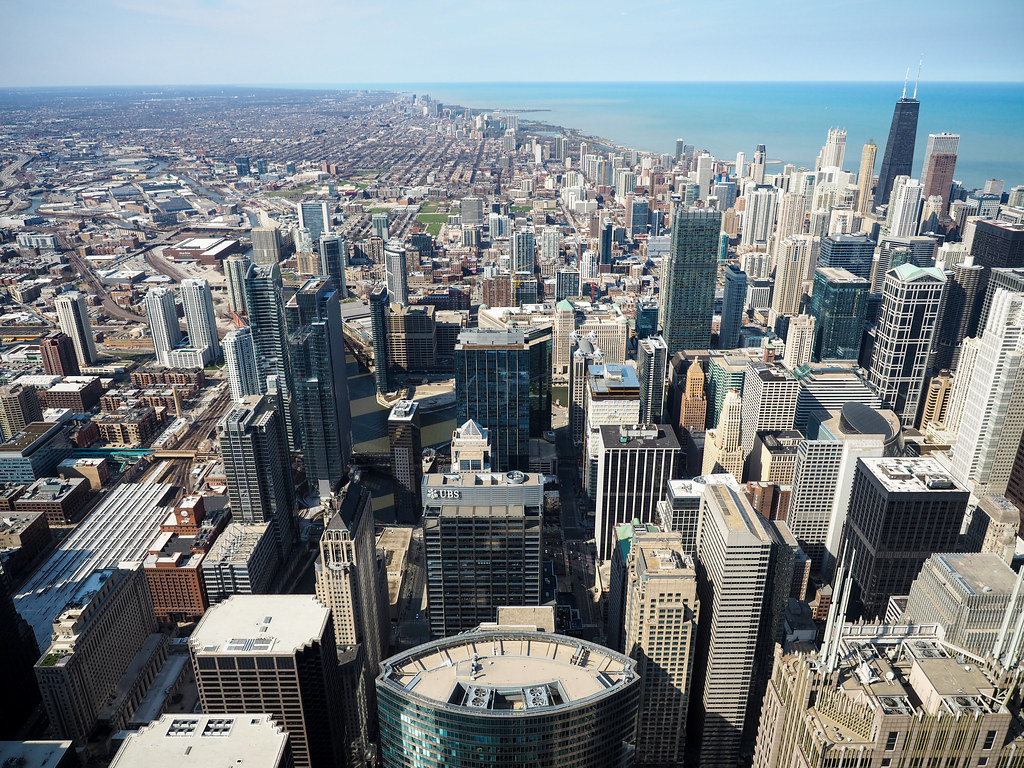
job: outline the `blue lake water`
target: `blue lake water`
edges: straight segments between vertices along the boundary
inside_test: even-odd
[[[879,170],[894,106],[904,84],[899,83],[507,83],[393,84],[376,86],[428,94],[441,102],[486,109],[542,109],[551,111],[521,116],[577,129],[629,147],[673,154],[677,136],[728,161],[743,150],[749,162],[756,144],[765,143],[769,158],[811,167],[831,125],[847,128],[846,169],[857,171],[862,145],[872,137],[879,148],[875,171]],[[979,187],[989,178],[1004,179],[1007,188],[1024,183],[1024,83],[942,83],[924,82],[919,88],[920,112],[914,171],[919,176],[928,133],[947,131],[961,135],[956,176],[968,188]]]

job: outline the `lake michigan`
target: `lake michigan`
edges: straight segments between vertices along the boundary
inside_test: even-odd
[[[903,81],[860,83],[497,83],[393,84],[373,86],[427,94],[443,103],[493,110],[510,109],[551,110],[522,116],[600,136],[620,145],[654,152],[673,153],[677,137],[724,160],[733,160],[737,151],[744,151],[749,162],[756,144],[766,144],[768,158],[811,168],[831,126],[847,128],[846,170],[857,171],[863,143],[872,138],[879,147],[875,173],[879,170],[895,102],[903,89]],[[1024,183],[1024,83],[938,83],[924,81],[917,90],[921,105],[913,174],[919,177],[928,134],[948,131],[961,135],[955,178],[969,189],[982,186],[987,178],[1004,179],[1007,188]]]

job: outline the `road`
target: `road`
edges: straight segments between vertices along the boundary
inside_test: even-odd
[[[397,628],[393,641],[395,653],[426,642],[431,638],[427,616],[425,558],[422,527],[417,527],[413,531],[407,558],[406,571],[399,594]]]
[[[100,297],[103,306],[108,315],[126,322],[145,322],[145,318],[127,310],[116,303],[109,295],[100,280],[96,277],[88,263],[78,255],[74,247],[64,236],[60,234],[59,239],[72,268],[81,275],[92,293]]]

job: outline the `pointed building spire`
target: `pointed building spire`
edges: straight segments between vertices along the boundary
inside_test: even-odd
[[[921,71],[923,64],[923,53],[919,61],[919,66],[917,76],[915,80],[915,85],[913,95],[913,97],[916,101],[918,87]]]
[[[909,79],[909,66],[906,72],[904,86],[902,94],[901,99],[906,99],[906,94],[907,86]]]

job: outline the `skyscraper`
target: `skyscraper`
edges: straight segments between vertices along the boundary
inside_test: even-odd
[[[418,519],[422,506],[420,498],[420,489],[422,474],[422,465],[420,431],[419,404],[409,400],[400,400],[393,408],[388,418],[388,428],[392,475],[395,481],[395,512],[397,521],[413,523]]]
[[[874,206],[878,207],[888,203],[895,178],[900,175],[911,176],[920,103],[916,98],[916,84],[913,97],[906,98],[906,84],[902,96],[896,103],[874,197]]]
[[[461,212],[462,226],[465,228],[478,227],[483,227],[484,203],[484,199],[477,197],[468,197],[461,200]],[[491,235],[492,239],[496,236],[492,231]]]
[[[788,236],[781,244],[776,262],[774,287],[772,298],[772,310],[775,317],[794,317],[799,314],[805,277],[812,259],[813,239],[807,235]]]
[[[874,251],[876,244],[867,234],[831,234],[821,238],[819,255],[817,263],[819,267],[842,268],[866,280],[870,280]]]
[[[56,310],[61,331],[72,339],[77,360],[80,368],[90,366],[97,361],[97,355],[91,323],[89,318],[84,295],[77,292],[59,294],[53,302]]]
[[[372,214],[371,221],[371,231],[373,236],[382,238],[385,241],[389,239],[389,220],[388,213],[385,211]]]
[[[215,362],[220,360],[222,355],[218,334],[210,286],[207,280],[191,278],[181,281],[181,297],[191,347],[207,350],[206,357],[207,362]]]
[[[425,476],[423,486],[423,531],[426,566],[426,584],[430,626],[433,636],[442,637],[474,629],[482,623],[495,621],[498,606],[536,606],[541,604],[542,539],[544,491],[541,475],[512,471],[504,473],[467,473]]]
[[[930,357],[933,339],[946,282],[944,273],[936,268],[921,268],[907,263],[886,272],[868,379],[878,390],[886,406],[896,412],[905,426],[916,424],[918,408]]]
[[[699,760],[693,764],[706,768],[736,765],[752,753],[763,695],[771,669],[771,649],[781,638],[782,622],[792,574],[792,555],[775,523],[759,516],[741,494],[724,485],[708,485],[701,495],[702,522],[697,551],[697,587],[701,616],[697,631],[698,657],[708,661],[695,667],[693,690],[702,692],[700,698],[690,710],[690,726],[687,731],[688,749],[699,749]]]
[[[665,394],[665,382],[668,363],[667,346],[661,336],[654,336],[639,341],[637,349],[637,359],[638,377],[640,384],[640,424],[657,424],[662,422]]]
[[[181,343],[182,338],[175,306],[174,294],[169,288],[158,286],[149,289],[144,300],[144,304],[157,361],[160,365],[169,366],[168,353]]]
[[[627,210],[627,234],[630,239],[634,238],[639,235],[646,234],[649,220],[649,205],[647,197],[635,197],[630,200]]]
[[[679,206],[676,210],[671,236],[669,253],[662,263],[659,326],[663,329],[670,359],[676,352],[686,349],[705,349],[710,346],[712,311],[717,270],[718,237],[721,229],[721,212]]]
[[[978,497],[1005,493],[1011,469],[1024,429],[1024,377],[1021,370],[1024,365],[1024,294],[998,290],[992,302],[987,326],[979,341],[979,347],[969,388],[970,394],[965,403],[952,453],[951,469],[955,477]]]
[[[278,227],[256,227],[251,230],[251,235],[253,251],[253,262],[262,265],[272,265],[280,262],[282,246],[280,231]]]
[[[261,390],[255,347],[251,330],[248,325],[229,332],[222,341],[232,402],[240,402],[244,397],[261,394]]]
[[[874,199],[871,194],[874,182],[874,176],[873,171],[876,159],[877,147],[871,139],[863,146],[857,182],[858,188],[858,196],[857,211],[863,214],[870,213]]]
[[[245,255],[236,253],[228,256],[223,262],[223,267],[230,311],[243,313],[247,311],[245,295],[245,281],[249,268],[253,262]]]
[[[351,686],[345,686],[343,708],[346,733],[359,744],[350,744],[349,751],[353,758],[365,758],[376,719],[375,695],[373,682],[387,649],[389,630],[386,575],[377,554],[371,493],[355,482],[350,482],[328,505],[329,517],[319,543],[320,554],[315,566],[315,591],[317,600],[331,611],[335,643],[341,657],[354,655],[352,675],[356,682]]]
[[[845,129],[839,128],[829,128],[826,142],[819,154],[816,166],[816,170],[833,167],[842,169],[844,159],[847,133]]]
[[[472,419],[490,431],[496,470],[526,469],[529,464],[529,437],[539,437],[550,428],[551,404],[551,333],[531,329],[517,330],[480,329],[462,330],[455,351],[455,371],[458,424]]]
[[[377,681],[381,730],[381,749],[384,768],[452,768],[456,765],[507,768],[524,765],[570,768],[631,768],[634,758],[633,743],[640,678],[634,660],[594,643],[554,634],[507,630],[500,628],[448,637],[403,652],[385,661]],[[409,687],[408,680],[418,676],[419,685]]]
[[[818,361],[825,360],[856,360],[859,354],[866,316],[869,284],[867,280],[844,269],[834,268],[820,268],[815,270],[815,275],[809,312],[816,320],[813,358]]]
[[[810,315],[797,315],[788,325],[784,358],[785,365],[791,369],[799,368],[810,363],[812,359],[815,334],[815,318]]]
[[[284,554],[288,554],[293,536],[295,499],[291,465],[280,417],[265,396],[248,396],[232,406],[218,425],[217,432],[223,459],[228,498],[234,521],[245,523],[274,523],[276,538]]]
[[[871,618],[884,615],[890,596],[907,594],[924,561],[934,552],[955,552],[969,494],[936,459],[928,457],[915,458],[859,458],[851,492],[846,528],[843,534],[844,565],[852,566],[851,574],[855,586],[850,605],[864,617]]]
[[[297,768],[311,768],[344,764],[343,706],[339,681],[337,652],[330,610],[310,595],[236,595],[211,607],[190,636],[189,645],[202,709],[205,714],[270,713],[279,718],[290,739]]]
[[[279,265],[252,265],[247,273],[244,286],[247,312],[257,356],[262,391],[268,391],[268,380],[273,378],[275,388],[280,397],[283,424],[288,438],[288,447],[292,450],[298,450],[301,445],[301,434],[294,416],[293,384],[287,338],[288,332],[284,309],[283,289]]]
[[[758,144],[755,149],[751,166],[751,176],[756,184],[760,185],[764,184],[764,179],[766,167],[766,149],[764,144]]]
[[[945,266],[947,285],[940,324],[936,332],[933,370],[955,369],[958,364],[963,340],[975,334],[978,328],[978,317],[981,306],[981,297],[986,270],[973,262],[973,256],[968,255],[963,262]],[[996,293],[993,278],[999,270],[990,270],[988,276],[987,298]]]
[[[746,203],[743,213],[741,242],[743,246],[762,244],[767,244],[775,227],[775,223],[780,195],[779,190],[771,185],[758,185],[745,194]]]
[[[605,560],[611,559],[615,527],[635,519],[641,522],[655,522],[657,503],[663,496],[666,481],[682,476],[683,457],[682,451],[673,431],[666,425],[601,426],[598,433],[597,448],[595,531],[598,559]]]
[[[62,332],[50,332],[40,342],[40,353],[43,369],[46,374],[66,377],[80,374],[79,367],[73,342],[70,336]]]
[[[747,274],[735,264],[728,264],[725,268],[725,282],[723,298],[721,320],[719,328],[719,341],[718,348],[723,349],[734,349],[739,347],[741,330],[746,309],[746,300],[748,285]]]
[[[535,245],[534,230],[527,228],[516,230],[512,240],[512,253],[511,272],[526,271],[532,276],[535,265]]]
[[[377,393],[381,395],[394,391],[395,387],[391,376],[388,350],[387,327],[387,317],[389,310],[388,291],[386,285],[382,283],[375,286],[371,291],[369,301],[373,349],[374,371],[374,377]]]
[[[316,489],[324,500],[339,486],[346,472],[352,449],[351,418],[339,294],[328,277],[318,277],[307,281],[287,302],[286,314],[291,332],[288,337],[293,381],[294,410],[302,438],[302,453],[307,483],[311,490]]]
[[[314,245],[322,235],[331,233],[331,217],[327,201],[306,201],[300,203],[298,207],[298,218],[299,228],[308,230]]]
[[[100,569],[91,573],[68,605],[62,607],[54,618],[53,641],[34,666],[39,688],[51,728],[62,738],[71,739],[78,745],[84,745],[96,726],[101,709],[117,692],[118,684],[125,674],[133,672],[131,666],[137,653],[147,660],[142,669],[134,670],[135,675],[155,674],[156,645],[164,640],[159,635],[153,636],[157,629],[150,593],[141,567]]]
[[[599,234],[599,248],[598,252],[599,260],[600,267],[607,267],[611,265],[612,245],[612,235],[613,225],[611,220],[605,220],[602,225]]]
[[[971,251],[976,263],[984,267],[999,268],[1017,268],[1024,267],[1024,225],[992,220],[978,220],[976,224],[974,238],[971,244]]]
[[[934,185],[930,184],[932,170],[931,165],[931,159],[935,154],[953,155],[957,154],[960,135],[947,132],[929,134],[925,151],[921,181],[926,190],[925,197],[935,194],[942,195],[946,199],[948,207],[949,186],[942,191],[929,191]],[[934,187],[941,190],[940,186]],[[950,176],[950,183],[953,177]]]
[[[856,402],[849,402],[839,410],[814,412],[806,429],[806,439],[798,445],[790,505],[786,520],[801,549],[810,557],[815,576],[820,573],[827,581],[831,576],[840,552],[841,536],[846,522],[850,496],[857,460],[863,457],[881,457],[893,451],[900,429],[899,421],[891,411],[878,411]]]
[[[340,297],[345,298],[347,292],[346,288],[345,271],[347,263],[347,245],[345,239],[339,235],[321,237],[319,244],[320,268],[320,274],[331,278],[333,285],[341,292]]]
[[[746,367],[742,392],[743,409],[742,413],[741,444],[748,456],[753,448],[756,432],[770,430],[789,430],[793,428],[800,386],[794,375],[779,362],[767,363],[757,360],[751,360]]]
[[[603,352],[596,346],[597,338],[595,333],[585,335],[577,332],[572,334],[569,386],[569,425],[574,445],[583,446],[587,420],[586,405],[587,388],[590,366],[594,364],[602,364],[604,359]]]
[[[724,397],[719,420],[715,427],[707,431],[701,474],[706,475],[720,473],[729,473],[740,483],[743,479],[744,461],[745,457],[741,443],[742,407],[742,400],[737,390],[729,390]]]
[[[636,768],[657,768],[682,765],[685,751],[686,719],[692,694],[691,687],[699,609],[693,555],[684,551],[679,533],[641,533],[634,535],[629,547],[627,587],[624,616],[624,652],[637,662],[637,670],[642,680],[637,725]]]
[[[889,223],[889,237],[909,237],[917,234],[920,210],[924,188],[918,180],[910,179],[895,188],[889,207],[888,219]]]
[[[0,739],[15,739],[23,723],[33,715],[40,698],[34,672],[34,665],[39,657],[39,649],[31,627],[18,612],[6,587],[0,590],[0,650],[5,662],[5,683],[0,689]],[[6,579],[6,575],[0,568],[0,578]]]
[[[384,246],[384,256],[388,296],[390,301],[405,306],[408,302],[408,290],[406,252],[403,244],[397,240],[388,240]]]

